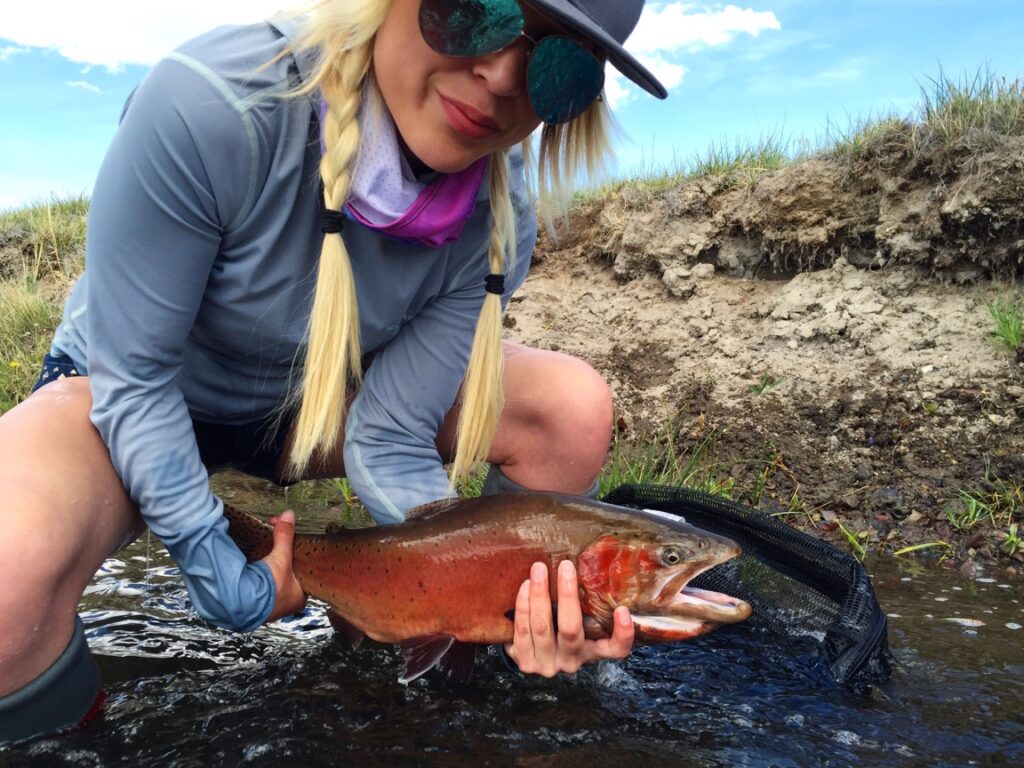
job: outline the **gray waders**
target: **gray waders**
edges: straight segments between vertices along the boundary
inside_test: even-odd
[[[90,714],[99,701],[100,675],[85,638],[84,625],[77,615],[71,639],[61,656],[43,673],[23,687],[5,696],[0,696],[0,745],[75,726]]]

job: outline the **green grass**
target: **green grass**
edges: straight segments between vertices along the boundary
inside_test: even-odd
[[[910,119],[889,114],[874,118],[870,117],[851,119],[845,127],[829,120],[822,147],[825,153],[841,159],[853,159],[862,157],[869,153],[889,149],[905,150],[908,136],[912,135],[913,123]]]
[[[997,344],[1011,351],[1017,350],[1024,341],[1024,298],[1018,296],[1014,297],[1005,297],[986,304],[994,324],[993,337]]]
[[[938,77],[928,79],[928,83],[921,88],[920,118],[925,138],[932,141],[950,142],[969,135],[984,132],[1015,136],[1024,135],[1024,82],[998,77],[986,67],[977,69],[972,75],[964,74],[957,78],[950,77],[940,68]]]
[[[60,307],[40,297],[34,283],[25,284],[7,281],[0,284],[0,413],[5,412],[26,397],[37,377],[43,356],[49,350],[49,343],[60,317]]]
[[[669,427],[659,436],[636,444],[628,443],[619,433],[615,435],[611,452],[599,477],[599,497],[624,484],[658,484],[689,487],[729,497],[735,482],[732,478],[721,477],[712,456],[717,433],[711,432],[691,450],[681,450],[678,446],[678,431],[673,427]]]
[[[766,172],[779,169],[793,160],[789,141],[776,134],[767,134],[752,142],[713,143],[701,154],[694,156],[689,167],[690,177],[711,176],[739,176],[749,180],[754,180],[760,175]]]
[[[785,381],[781,378],[776,378],[763,373],[759,382],[748,386],[748,391],[753,394],[761,395],[774,389],[781,385]]]
[[[951,526],[958,531],[965,532],[979,526],[986,525],[1004,533],[1007,542],[1006,547],[1015,546],[1014,542],[1020,542],[1017,532],[1019,523],[1024,520],[1024,480],[1005,480],[996,476],[987,468],[984,479],[975,486],[958,488],[944,510]]]
[[[88,201],[82,196],[65,199],[55,199],[16,210],[0,213],[0,314],[0,413],[4,413],[27,396],[36,379],[40,365],[60,318],[65,292],[82,269]]]
[[[764,173],[778,169],[807,155],[805,150],[794,152],[790,141],[780,134],[770,133],[753,140],[720,141],[712,143],[707,149],[684,160],[674,156],[671,160],[650,166],[642,161],[638,169],[634,169],[629,179],[617,179],[598,186],[577,190],[573,199],[574,205],[582,205],[621,196],[625,193],[635,198],[657,194],[691,180],[704,177],[722,178],[728,185],[752,184]]]

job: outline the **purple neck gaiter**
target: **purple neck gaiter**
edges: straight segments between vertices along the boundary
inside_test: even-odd
[[[343,207],[344,214],[363,225],[410,243],[433,247],[457,240],[473,210],[487,169],[487,158],[482,158],[460,172],[439,175],[427,183],[417,181],[400,148],[396,129],[371,74],[367,79],[359,116],[361,143],[349,196]],[[320,103],[321,152],[324,148],[322,130],[327,102]]]

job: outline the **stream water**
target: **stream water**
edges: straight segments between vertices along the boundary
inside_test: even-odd
[[[146,536],[104,563],[79,605],[89,641],[100,665],[107,695],[106,714],[81,730],[20,744],[0,753],[0,766],[271,765],[618,766],[995,766],[1024,764],[1024,584],[994,576],[967,579],[952,571],[919,562],[880,558],[867,563],[880,601],[889,616],[889,641],[898,665],[891,680],[867,693],[854,694],[834,685],[821,662],[730,626],[690,643],[636,650],[626,662],[595,665],[574,676],[547,681],[508,671],[494,654],[481,659],[469,684],[422,678],[405,687],[396,681],[401,660],[393,647],[376,645],[349,652],[334,640],[321,606],[312,601],[304,614],[242,637],[207,627],[189,610],[186,592],[167,551]],[[323,529],[324,513],[300,509],[301,528]]]

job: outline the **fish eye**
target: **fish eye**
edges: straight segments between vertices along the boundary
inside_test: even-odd
[[[666,547],[662,551],[661,558],[663,565],[672,566],[679,564],[683,559],[678,549],[671,547]]]

